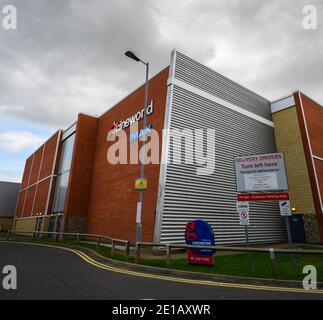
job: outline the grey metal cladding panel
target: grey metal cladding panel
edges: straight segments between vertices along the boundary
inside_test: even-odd
[[[197,62],[177,51],[176,54],[176,59],[175,78],[185,82],[206,92],[214,95],[220,98],[265,118],[265,119],[272,120],[270,105],[270,102],[266,99],[247,89],[207,67]]]
[[[218,147],[232,150],[232,157],[243,154],[248,155],[254,153],[267,153],[275,151],[274,129],[271,127],[246,116],[224,107],[214,102],[190,92],[184,89],[174,86],[172,111],[171,124],[171,128],[184,129],[194,129],[211,128],[216,131],[216,139],[229,142],[226,144],[220,143]]]
[[[211,128],[215,130],[215,145],[216,149],[215,160],[215,169],[212,175],[206,176],[200,176],[196,175],[197,164],[177,164],[170,162],[167,166],[164,193],[164,202],[161,229],[161,242],[183,242],[186,221],[198,219],[203,219],[209,222],[214,230],[217,244],[228,244],[241,243],[245,241],[244,228],[239,225],[238,215],[236,211],[236,195],[235,176],[233,159],[236,155],[275,152],[274,129],[245,115],[236,112],[184,89],[174,86],[170,129],[194,129]],[[286,241],[286,232],[284,222],[280,215],[278,206],[276,202],[251,204],[251,214],[250,241],[254,243]],[[173,155],[173,142],[171,138],[169,153],[169,161]],[[206,134],[203,140],[206,146]],[[187,144],[191,149],[195,146]],[[184,150],[184,143],[181,149]]]
[[[20,187],[20,183],[15,183],[0,181],[0,217],[13,217],[14,215],[17,200]]]

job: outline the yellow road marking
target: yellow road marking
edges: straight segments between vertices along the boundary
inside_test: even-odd
[[[183,283],[199,285],[205,285],[210,286],[232,288],[242,289],[257,290],[268,291],[285,292],[296,293],[319,294],[323,294],[323,290],[307,290],[299,288],[280,287],[242,284],[230,283],[213,281],[205,280],[198,280],[167,276],[151,274],[123,269],[120,269],[97,262],[86,254],[79,250],[59,246],[43,244],[29,243],[25,243],[19,242],[22,244],[36,245],[41,246],[61,249],[75,254],[81,258],[85,262],[98,268],[109,271],[128,275],[146,278],[153,279]]]

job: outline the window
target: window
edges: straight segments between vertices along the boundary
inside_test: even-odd
[[[75,133],[66,139],[62,142],[62,147],[58,172],[56,182],[54,198],[52,210],[52,213],[63,213],[64,211],[66,197],[69,178],[74,145]]]

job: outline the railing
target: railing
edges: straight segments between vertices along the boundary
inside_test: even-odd
[[[125,259],[128,260],[130,255],[130,242],[127,240],[118,239],[106,236],[98,235],[94,234],[80,233],[56,232],[32,231],[21,231],[11,230],[7,232],[7,238],[5,239],[9,240],[12,234],[21,235],[31,234],[33,239],[38,239],[40,235],[54,236],[56,242],[58,242],[59,238],[67,236],[72,237],[80,244],[82,237],[84,240],[89,239],[95,239],[96,247],[99,248],[101,244],[108,242],[111,246],[111,257],[115,256],[116,245],[124,245]]]
[[[268,253],[271,264],[272,274],[275,279],[277,274],[276,259],[276,253],[290,254],[291,256],[292,269],[295,271],[295,267],[294,254],[298,255],[300,254],[319,255],[323,255],[323,250],[286,249],[274,248],[233,247],[227,246],[197,246],[177,244],[149,242],[137,242],[134,246],[135,253],[134,258],[136,264],[140,264],[142,249],[143,247],[158,248],[158,249],[163,248],[165,251],[166,266],[170,267],[172,263],[172,256],[173,254],[172,249],[182,249],[186,250],[191,249],[199,249],[234,252],[244,252],[251,253],[255,252],[262,253]],[[111,246],[111,257],[115,256],[116,245],[123,245],[125,260],[129,261],[131,244],[128,240],[116,239],[111,237],[99,235],[82,233],[51,232],[34,231],[33,232],[9,230],[7,234],[7,240],[9,240],[12,234],[20,235],[31,234],[34,239],[38,239],[40,235],[50,235],[55,236],[56,243],[60,237],[70,236],[76,239],[79,244],[81,240],[94,239],[98,249],[106,240]],[[252,265],[248,267],[252,269]]]
[[[277,274],[276,259],[276,253],[291,254],[291,259],[292,269],[295,273],[295,265],[294,254],[316,254],[323,255],[323,250],[313,250],[295,249],[263,248],[241,247],[217,246],[198,246],[175,244],[166,244],[150,242],[137,242],[136,246],[135,257],[135,262],[140,264],[141,252],[141,247],[164,247],[166,255],[166,266],[171,266],[172,249],[186,249],[184,250],[193,249],[200,249],[221,251],[238,252],[246,252],[250,253],[254,252],[265,253],[269,253],[269,257],[271,264],[271,268],[273,277],[275,278]],[[249,271],[251,271],[253,265],[249,266]]]

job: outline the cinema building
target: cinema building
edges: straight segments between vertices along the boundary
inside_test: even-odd
[[[145,166],[145,177],[148,181],[148,189],[144,191],[142,213],[143,241],[183,242],[186,222],[197,219],[206,220],[213,226],[217,244],[244,243],[244,228],[240,226],[236,208],[236,186],[233,160],[235,156],[284,152],[291,204],[295,214],[302,214],[307,242],[323,242],[322,194],[323,190],[323,107],[299,91],[284,98],[271,102],[175,50],[171,54],[170,65],[149,80],[150,111],[147,117],[147,125],[159,133],[159,157],[162,164],[149,164]],[[136,121],[140,129],[144,124],[140,113],[143,107],[144,91],[143,85],[99,117],[79,114],[76,122],[67,129],[59,130],[27,159],[15,214],[15,229],[20,231],[47,230],[51,231],[80,232],[112,236],[135,241],[138,192],[134,188],[134,180],[140,176],[140,164],[112,164],[107,161],[108,148],[114,143],[106,138],[111,130],[123,131],[130,137],[129,119],[138,114]],[[213,173],[208,175],[196,175],[199,163],[177,164],[169,160],[173,154],[171,133],[162,134],[163,129],[203,129],[214,128],[215,166]],[[286,242],[286,227],[280,214],[277,202],[258,202],[250,205],[250,242],[255,243]],[[130,148],[136,136],[127,143],[127,157],[131,157]],[[199,138],[207,142],[206,133]]]

